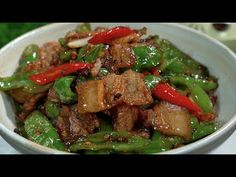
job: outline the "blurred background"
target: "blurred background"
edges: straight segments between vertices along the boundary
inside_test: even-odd
[[[235,52],[236,52],[236,23],[180,23],[183,25],[188,26],[199,31],[204,33],[220,41],[225,44]],[[48,24],[49,23],[0,23],[0,48],[2,47],[10,41],[24,33],[41,26]]]
[[[44,25],[48,23],[0,23],[0,48],[2,47],[9,42],[15,38],[31,30]]]

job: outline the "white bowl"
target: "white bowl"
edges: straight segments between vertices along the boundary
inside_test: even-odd
[[[230,48],[235,52],[236,52],[236,23],[226,23],[228,26],[228,28],[222,31],[220,31],[216,29],[213,27],[213,23],[187,23],[183,25],[186,25],[190,27],[200,31],[218,40],[223,43]]]
[[[218,115],[217,120],[224,122],[223,126],[216,132],[206,137],[191,144],[172,150],[165,152],[166,153],[203,153],[223,142],[226,138],[232,134],[236,127],[236,77],[236,56],[230,49],[216,40],[194,30],[184,26],[176,24],[132,23],[98,23],[94,23],[91,27],[102,26],[106,26],[110,27],[120,25],[126,25],[137,29],[146,26],[148,29],[148,34],[158,34],[160,37],[169,39],[172,42],[179,48],[209,68],[210,73],[219,79],[219,87],[217,91],[218,97]],[[31,43],[35,43],[41,45],[45,42],[52,40],[56,40],[60,37],[64,36],[67,32],[75,28],[78,24],[64,23],[58,23],[45,26],[30,32],[14,40],[0,50],[0,76],[2,77],[11,75],[17,67],[19,58],[24,48]],[[7,142],[19,151],[25,153],[66,153],[41,146],[26,139],[13,132],[15,125],[15,117],[11,102],[8,96],[4,93],[0,91],[0,134]]]

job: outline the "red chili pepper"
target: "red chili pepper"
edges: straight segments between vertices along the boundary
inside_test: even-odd
[[[216,117],[215,113],[208,113],[200,112],[202,113],[194,114],[198,119],[200,121],[211,121],[215,119]]]
[[[189,98],[183,95],[182,95],[169,85],[170,84],[164,83],[159,83],[153,88],[152,93],[157,97],[164,100],[176,105],[187,108],[189,110],[195,114],[195,115],[199,115],[202,111],[200,107],[189,99]]]
[[[122,27],[123,26],[119,27],[115,27],[111,29],[97,34],[91,38],[88,42],[95,45],[95,44],[104,43],[110,43],[115,39],[126,36],[134,32],[134,31],[127,27]]]
[[[151,70],[153,75],[155,76],[159,76],[160,75],[158,70],[156,69],[158,68],[153,67]]]
[[[146,71],[141,73],[144,74],[142,75],[146,76],[150,74],[150,73]]]
[[[74,72],[85,68],[89,68],[93,66],[94,65],[86,63],[78,62],[74,62],[72,63],[66,63],[56,67],[50,69],[42,73],[36,74],[29,77],[29,79],[39,85],[44,85],[64,76],[70,74]]]

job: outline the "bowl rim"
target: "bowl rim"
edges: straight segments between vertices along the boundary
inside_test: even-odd
[[[228,121],[221,127],[215,132],[201,139],[187,145],[174,149],[163,152],[157,153],[151,153],[154,154],[174,154],[189,153],[195,150],[195,149],[199,149],[205,146],[210,142],[216,141],[218,139],[223,135],[226,133],[230,132],[234,127],[235,130],[236,126],[236,110],[235,113],[231,118],[229,121]],[[0,122],[0,132],[3,136],[2,135],[3,139],[5,136],[4,135],[8,136],[10,139],[18,144],[30,149],[30,151],[32,150],[35,152],[41,153],[58,154],[74,154],[72,153],[58,150],[50,148],[44,146],[31,141],[19,135],[13,131],[9,129]],[[191,28],[190,27],[175,23],[156,23],[159,24],[163,24],[167,26],[171,26],[177,28],[187,31],[189,31],[203,37],[209,41],[210,41],[227,51],[232,57],[236,62],[236,54],[228,47],[219,41],[212,37]],[[51,23],[53,24],[48,24],[30,31],[22,35],[11,41],[3,47],[0,49],[0,53],[2,53],[9,49],[9,47],[16,43],[20,42],[21,40],[39,32],[43,32],[41,31],[46,30],[49,28],[56,28],[66,24],[68,25],[71,24],[80,24],[78,23]],[[142,24],[146,24],[144,23],[139,23]],[[127,24],[131,24],[129,23],[127,22]]]
[[[216,39],[222,42],[233,41],[235,41],[236,40],[236,36],[231,34],[230,35],[226,35],[222,36],[220,35],[227,33],[227,32],[231,27],[230,28],[223,31],[219,31],[215,29],[212,25],[214,23],[206,22],[202,22],[200,23],[183,23],[185,27],[186,26],[187,26],[197,31],[201,31],[202,33],[206,34],[211,37]],[[209,28],[212,30],[210,33],[208,30],[204,31],[199,30],[189,26],[190,25],[192,25],[195,24],[202,26],[203,28],[207,27],[205,28]],[[228,25],[236,27],[236,23],[234,22],[224,22],[224,24],[228,24]],[[213,34],[214,33],[215,31],[215,33],[214,37]],[[212,31],[214,31],[213,33],[212,34]]]

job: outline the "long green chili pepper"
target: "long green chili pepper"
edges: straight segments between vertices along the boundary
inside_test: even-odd
[[[166,70],[167,67],[170,67],[168,66],[175,62],[179,60],[176,58],[174,58],[171,60],[162,59],[162,62],[160,66],[159,65],[159,70],[162,72]]]
[[[195,117],[191,117],[191,127],[193,130],[197,128],[199,126],[199,122],[197,118]]]
[[[167,137],[156,131],[154,131],[152,136],[151,141],[145,148],[144,153],[154,153],[163,152],[171,149],[176,146],[181,144],[185,142],[184,141],[182,137],[175,136],[173,137]]]
[[[213,81],[209,81],[204,79],[195,78],[188,76],[186,76],[182,75],[184,76],[173,76],[169,77],[169,79],[171,83],[176,85],[177,84],[186,85],[191,84],[189,85],[193,84],[197,84],[198,85],[203,89],[207,91],[209,90],[216,89],[218,85],[217,83]]]
[[[60,108],[57,103],[53,102],[48,100],[45,104],[45,109],[46,115],[50,118],[55,119],[59,116],[60,112]]]
[[[70,87],[72,83],[75,78],[75,76],[65,76],[67,77],[63,77],[56,80],[54,84],[53,88],[56,92],[62,103],[70,104],[71,103],[75,102],[77,99],[77,95],[73,92],[72,91]]]
[[[119,138],[127,139],[131,137],[132,135],[131,136],[128,132],[122,131],[117,132],[109,131],[100,131],[100,132],[87,136],[86,140],[91,142],[94,143],[103,143],[107,141],[103,138],[106,137],[108,137],[106,138],[110,140],[108,141],[115,141]]]
[[[61,46],[66,48],[67,47],[67,43],[65,38],[59,38],[58,42],[59,42]]]
[[[200,64],[189,56],[174,46],[172,43],[165,39],[160,39],[157,35],[155,38],[155,44],[158,49],[161,53],[161,58],[162,58],[160,62],[161,63],[160,67],[164,73],[169,72],[173,74],[180,74],[198,75],[204,77],[209,76],[209,72],[208,72],[207,68]]]
[[[49,84],[42,86],[36,84],[27,78],[33,73],[17,73],[12,76],[7,77],[3,78],[0,78],[0,90],[4,91],[8,91],[14,89],[23,88],[23,90],[29,93],[40,93],[45,91],[49,89],[52,85],[53,84]]]
[[[22,121],[18,120],[16,120],[17,129],[14,130],[15,132],[28,139],[28,136],[25,130],[24,123]]]
[[[30,44],[32,45],[27,46],[23,52],[22,59],[21,57],[20,63],[20,67],[22,67],[26,64],[31,63],[29,62],[35,61],[39,59],[39,46],[35,44]]]
[[[26,78],[27,80],[27,75],[14,75],[12,76],[7,77],[3,78],[0,78],[0,90],[5,91],[11,90],[14,89],[20,88],[25,86]]]
[[[145,148],[144,153],[148,154],[151,153],[156,153],[165,151],[171,149],[172,146],[170,142],[164,138],[165,137],[158,132],[154,131],[153,136],[152,136],[150,144]]]
[[[178,60],[176,61],[170,62],[168,66],[166,67],[166,71],[170,71],[170,72],[175,74],[175,75],[177,74],[190,73],[191,71],[184,63]]]
[[[196,102],[204,112],[209,113],[213,112],[213,104],[207,93],[198,85],[196,84],[188,84],[188,88],[189,88],[191,93],[190,96],[191,97],[193,98],[194,102]]]
[[[78,52],[77,59],[78,61],[82,61],[83,62],[84,61],[83,57],[85,56],[85,53],[87,46],[83,46],[85,47],[81,47]]]
[[[100,56],[104,46],[103,44],[97,44],[99,45],[95,45],[91,50],[88,55],[85,56],[84,59],[85,62],[91,63],[93,62]]]
[[[212,122],[201,122],[197,125],[199,126],[196,126],[192,134],[192,137],[191,142],[195,141],[204,137],[215,132],[218,128],[218,125],[216,123]]]
[[[68,50],[64,51],[63,51],[59,53],[59,58],[63,61],[69,61],[71,58],[71,51],[66,51]]]
[[[84,154],[89,155],[108,155],[112,153],[114,152],[111,150],[100,150],[96,151],[92,150],[85,150]]]
[[[104,68],[101,68],[99,72],[101,74],[104,76],[108,75],[109,73],[108,69]]]
[[[161,57],[160,52],[155,48],[157,47],[151,46],[141,46],[137,47],[134,47],[133,49],[136,59],[136,64],[134,65],[132,69],[135,71],[139,72],[145,70],[145,69],[149,69],[158,65]]]
[[[90,23],[85,23],[78,25],[76,28],[76,32],[90,32],[91,31],[91,27]]]
[[[104,46],[103,44],[96,44],[98,45],[94,45],[87,54],[86,52],[85,54],[86,48],[87,46],[82,47],[79,51],[78,53],[77,60],[80,61],[91,63],[95,62],[96,59],[100,56],[101,56]]]
[[[152,75],[148,75],[144,77],[144,81],[147,86],[151,89],[153,89],[157,83],[158,84],[161,80],[160,77]]]
[[[122,152],[126,153],[131,152],[141,153],[146,145],[149,143],[149,140],[136,136],[137,137],[133,137],[129,138],[128,142],[118,142],[100,143],[98,144],[83,142],[75,144],[70,147],[70,151],[75,152],[76,152],[79,150],[96,150],[94,151],[102,150],[106,150],[106,149],[115,151],[116,152]]]
[[[60,138],[56,130],[48,120],[46,116],[44,116],[41,112],[37,111],[35,111],[32,113],[26,118],[25,125],[24,127],[27,134],[27,137],[31,140],[39,144],[52,148],[59,150],[65,150],[65,147]]]
[[[172,147],[177,147],[177,146],[185,143],[184,139],[182,137],[178,136],[174,136],[172,137],[166,137],[169,142],[170,140],[170,142],[172,145]]]
[[[106,150],[111,150],[117,152],[129,153],[130,152],[139,152],[141,153],[148,144],[149,144],[150,140],[138,136],[132,135],[127,132],[115,132],[107,131],[105,132],[100,132],[95,134],[89,135],[83,140],[76,143],[69,147],[70,151],[72,152],[76,152],[80,150],[91,150],[95,151]]]

